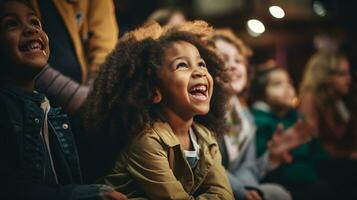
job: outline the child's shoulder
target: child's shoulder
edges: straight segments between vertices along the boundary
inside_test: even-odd
[[[156,122],[150,126],[149,126],[138,135],[133,138],[127,148],[124,154],[130,155],[150,157],[155,155],[158,156],[163,156],[167,154],[168,147],[172,147],[180,143],[171,138],[169,134],[171,134],[169,130],[168,131],[169,125],[166,123],[160,122]]]
[[[169,147],[173,147],[180,144],[180,142],[172,130],[169,124],[165,122],[158,121],[154,123],[143,131],[143,132],[134,138],[132,143],[129,148],[132,150],[137,148],[142,150],[144,149],[154,151],[158,149],[166,149]],[[198,136],[198,137],[203,139],[207,144],[217,143],[215,134],[204,126],[198,123],[194,123],[193,128]]]
[[[8,88],[3,86],[0,86],[0,100],[1,114],[3,118],[4,116],[4,114],[7,113],[9,114],[10,113],[16,114],[21,111],[23,99],[18,97],[15,92]],[[6,111],[8,112],[5,112]]]
[[[175,136],[169,124],[165,122],[157,121],[152,124],[142,131],[142,133],[135,137],[134,140],[134,145],[139,146],[150,146],[156,144],[171,146],[175,146],[175,145],[179,144],[179,142]]]
[[[270,111],[263,110],[256,108],[252,108],[252,113],[255,120],[255,124],[256,122],[259,126],[259,124],[263,124],[268,123],[272,121],[275,121],[275,117],[274,113],[273,113]]]
[[[203,125],[199,123],[195,122],[193,124],[193,128],[195,131],[195,133],[207,143],[210,144],[217,143],[216,138],[216,134]]]

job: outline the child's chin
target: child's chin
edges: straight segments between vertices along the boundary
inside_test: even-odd
[[[209,108],[205,108],[198,110],[196,113],[196,115],[205,115],[209,113]]]
[[[284,104],[283,107],[288,110],[291,109],[295,108],[293,107],[295,106],[291,103],[293,102],[291,102]]]
[[[24,66],[35,72],[40,71],[47,65],[47,62],[32,62],[28,63]]]
[[[47,63],[43,64],[45,63],[36,63],[38,64],[31,63],[27,63],[29,64],[25,64],[20,67],[19,71],[23,72],[23,74],[26,74],[28,78],[33,78],[43,70]]]

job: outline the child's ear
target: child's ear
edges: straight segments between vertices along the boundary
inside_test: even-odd
[[[152,100],[154,104],[157,104],[161,102],[162,98],[161,92],[160,92],[158,88],[155,88],[153,98]]]

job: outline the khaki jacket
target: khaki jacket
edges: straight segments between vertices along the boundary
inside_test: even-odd
[[[99,65],[105,61],[107,54],[113,50],[118,39],[118,27],[115,16],[115,12],[113,0],[52,0],[62,18],[72,40],[73,45],[82,70],[82,81],[85,82],[88,78],[92,78],[99,70]],[[33,6],[38,15],[41,17],[38,2],[39,0],[29,0]],[[80,19],[76,18],[76,13],[81,15]]]
[[[200,160],[195,170],[192,170],[185,157],[179,141],[167,123],[157,122],[153,127],[142,134],[134,140],[133,144],[120,155],[112,172],[103,179],[105,183],[112,186],[118,191],[122,192],[130,199],[151,199],[156,200],[165,199],[218,199],[227,200],[234,199],[231,188],[224,169],[221,164],[221,157],[216,140],[210,131],[201,125],[194,123],[193,128],[197,136],[198,143],[200,146]]]

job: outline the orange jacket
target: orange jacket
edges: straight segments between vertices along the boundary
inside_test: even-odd
[[[104,61],[107,54],[115,47],[118,37],[118,28],[115,16],[115,12],[113,0],[73,0],[69,1],[63,0],[52,0],[58,10],[71,37],[76,54],[82,69],[82,81],[84,82],[93,77],[99,69],[99,65]],[[39,9],[38,0],[29,0],[38,14],[41,18],[41,14]],[[77,22],[76,13],[81,13],[81,20]]]

